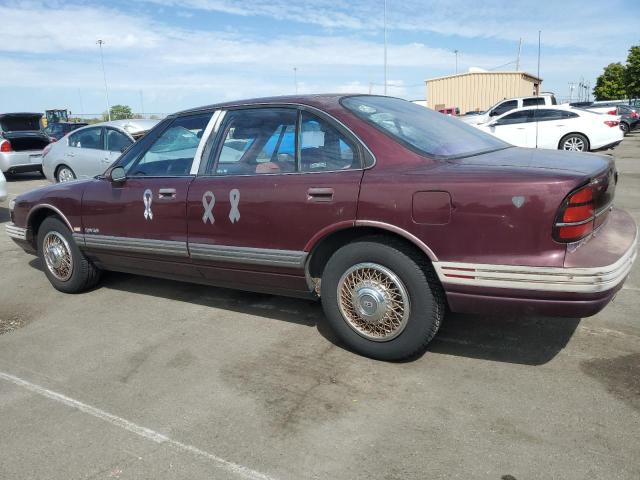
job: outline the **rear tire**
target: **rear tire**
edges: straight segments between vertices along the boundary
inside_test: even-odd
[[[401,241],[384,237],[374,236],[346,245],[335,252],[325,266],[321,284],[321,298],[324,311],[330,326],[340,340],[354,351],[365,356],[386,361],[404,360],[422,354],[438,330],[444,317],[445,305],[444,293],[431,264],[424,258]]]
[[[101,271],[90,262],[80,250],[76,244],[68,228],[62,221],[55,217],[48,217],[43,221],[38,230],[37,249],[45,274],[55,289],[67,293],[78,293],[89,289],[96,285],[100,278]]]
[[[588,152],[589,150],[589,142],[586,136],[578,133],[571,133],[562,138],[560,141],[558,148],[562,150]]]
[[[622,130],[624,135],[626,135],[628,134],[630,130],[630,126],[625,122],[621,122],[620,125],[621,130]]]
[[[75,174],[71,168],[65,165],[58,166],[56,173],[56,179],[58,183],[62,183],[74,180],[77,178]]]

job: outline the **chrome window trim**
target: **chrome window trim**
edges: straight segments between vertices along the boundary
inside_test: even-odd
[[[190,171],[190,175],[197,175],[200,167],[205,146],[210,136],[215,135],[226,112],[218,109],[214,111],[203,133],[193,159]]]
[[[197,260],[202,260],[246,264],[253,265],[298,268],[303,269],[308,253],[303,251],[270,249],[247,247],[241,247],[217,245],[193,243],[189,243],[189,252],[192,259]]]
[[[443,284],[539,291],[548,291],[574,293],[595,293],[611,290],[620,284],[628,275],[637,256],[637,233],[633,243],[621,258],[612,264],[600,267],[544,267],[509,265],[482,264],[451,262],[432,262],[440,280]]]

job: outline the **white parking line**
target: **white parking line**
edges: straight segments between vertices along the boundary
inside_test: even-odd
[[[0,372],[0,378],[42,396],[78,410],[149,440],[159,444],[166,444],[178,449],[212,461],[215,465],[241,477],[253,480],[275,480],[274,478],[246,467],[224,459],[191,445],[185,444],[153,430],[138,425],[125,419],[48,389],[7,373]]]

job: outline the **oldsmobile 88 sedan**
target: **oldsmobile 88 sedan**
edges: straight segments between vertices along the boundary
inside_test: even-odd
[[[516,148],[455,119],[399,99],[364,95],[318,95],[259,99],[212,105],[169,116],[123,154],[102,176],[54,185],[19,195],[13,203],[7,233],[27,251],[39,255],[50,283],[60,291],[74,293],[95,287],[103,269],[262,292],[320,298],[329,324],[347,347],[366,356],[387,360],[401,359],[421,353],[437,332],[446,312],[518,313],[581,317],[595,314],[607,305],[622,285],[636,257],[636,226],[631,216],[613,205],[618,173],[611,158],[593,154]]]

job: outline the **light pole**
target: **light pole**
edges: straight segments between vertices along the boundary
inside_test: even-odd
[[[108,91],[106,76],[104,65],[102,46],[105,42],[103,40],[99,39],[96,43],[99,45],[101,61],[105,90],[105,97],[106,101],[107,111],[108,120],[111,121],[110,109],[110,105]]]
[[[387,95],[387,0],[384,0],[383,18],[384,38],[384,95]]]
[[[455,72],[457,75],[458,71],[458,56],[459,50],[455,49],[457,50],[454,50],[455,58]]]
[[[298,94],[298,90],[297,73],[297,67],[293,67],[294,75],[294,82],[296,96]]]

